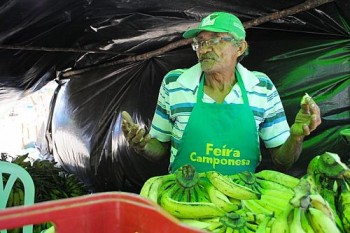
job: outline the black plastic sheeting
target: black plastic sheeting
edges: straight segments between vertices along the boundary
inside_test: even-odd
[[[152,118],[161,81],[164,75],[172,69],[191,67],[197,60],[190,46],[184,46],[145,60],[107,66],[106,64],[131,56],[149,52],[181,39],[182,32],[195,24],[212,11],[226,11],[234,13],[244,22],[300,4],[304,1],[156,1],[121,1],[101,0],[97,1],[9,0],[0,4],[0,102],[10,101],[39,89],[49,81],[56,79],[59,84],[52,102],[50,123],[48,127],[48,145],[59,164],[68,171],[76,174],[96,191],[119,190],[133,192],[138,192],[144,181],[151,176],[167,173],[168,159],[154,164],[129,149],[122,135],[120,127],[120,112],[126,109],[137,122],[148,127]],[[348,0],[329,2],[313,9],[247,29],[247,38],[251,53],[242,62],[247,68],[268,74],[278,89],[285,107],[288,121],[292,124],[302,96],[306,92],[316,100],[322,111],[322,125],[310,136],[306,137],[303,152],[299,160],[288,173],[297,176],[303,175],[311,158],[326,151],[338,153],[345,162],[350,158],[350,148],[340,136],[339,131],[350,126],[350,5]],[[262,147],[264,159],[257,170],[273,168],[268,153]],[[80,70],[88,67],[87,71],[65,78],[61,78],[67,69]]]

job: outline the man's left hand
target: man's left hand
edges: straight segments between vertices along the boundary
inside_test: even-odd
[[[295,119],[295,123],[291,126],[291,136],[305,136],[310,135],[310,133],[316,129],[321,123],[321,117],[320,110],[318,106],[312,98],[308,96],[304,100],[301,104],[301,108],[298,113]]]

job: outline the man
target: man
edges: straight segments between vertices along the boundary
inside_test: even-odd
[[[183,34],[184,38],[193,38],[192,48],[196,51],[199,63],[188,69],[171,71],[165,76],[160,89],[157,106],[149,134],[142,128],[135,124],[127,112],[122,112],[122,129],[129,144],[135,151],[151,160],[158,160],[170,154],[170,162],[169,171],[173,172],[178,168],[186,164],[191,164],[200,172],[211,170],[216,170],[224,174],[230,174],[246,171],[254,172],[261,159],[259,144],[259,140],[262,140],[271,153],[272,161],[282,169],[289,169],[301,154],[303,138],[312,132],[321,122],[319,106],[310,98],[306,98],[298,113],[294,124],[289,128],[281,101],[277,91],[270,79],[263,73],[249,71],[238,62],[247,54],[248,45],[245,39],[245,30],[240,20],[234,15],[223,12],[214,12],[203,19],[197,28],[190,29]]]

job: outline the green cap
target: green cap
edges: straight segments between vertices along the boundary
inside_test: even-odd
[[[203,31],[218,32],[225,32],[231,34],[235,39],[240,40],[244,40],[246,35],[244,27],[241,21],[234,15],[229,13],[223,12],[214,12],[203,19],[197,28],[190,29],[186,31],[183,35],[184,38],[191,38],[196,37],[199,33]]]

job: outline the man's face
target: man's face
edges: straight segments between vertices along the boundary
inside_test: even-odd
[[[235,41],[230,41],[234,39],[230,34],[226,33],[218,33],[203,31],[193,40],[199,45],[196,52],[203,71],[208,73],[213,72],[219,72],[223,70],[229,69],[233,70],[237,62],[237,59],[242,53],[239,52],[240,48]]]

